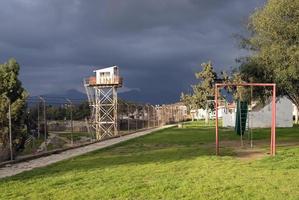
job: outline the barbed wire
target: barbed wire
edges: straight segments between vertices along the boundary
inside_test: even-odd
[[[89,102],[87,98],[72,98],[59,96],[51,97],[40,95],[42,96],[31,96],[27,97],[27,103],[38,103],[42,101],[40,98],[42,98],[45,100],[46,104],[58,105],[63,104],[70,104],[70,102],[77,105]],[[119,105],[124,104],[128,105],[145,106],[149,106],[147,105],[154,106],[160,106],[164,105],[166,106],[171,104],[165,104],[159,105],[161,104],[155,104],[138,102],[134,102],[132,101],[119,98],[118,101],[118,103]]]

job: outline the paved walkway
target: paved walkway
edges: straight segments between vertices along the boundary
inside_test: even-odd
[[[167,126],[161,127],[149,130],[142,131],[116,138],[96,143],[86,146],[61,152],[60,154],[53,154],[48,156],[42,157],[33,160],[12,164],[10,164],[4,167],[0,168],[0,178],[2,178],[15,175],[25,171],[33,170],[32,169],[46,166],[60,161],[74,157],[90,152],[110,146],[118,143],[132,139],[138,137],[149,134],[158,130],[166,128],[173,126],[174,125],[169,125]]]

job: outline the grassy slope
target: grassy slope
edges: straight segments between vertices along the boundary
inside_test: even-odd
[[[183,129],[168,129],[159,131],[154,134],[134,139],[112,147],[68,160],[43,168],[38,169],[9,178],[0,180],[0,199],[137,199],[272,199],[299,199],[299,147],[280,147],[277,158],[267,157],[261,160],[249,161],[239,160],[233,156],[233,150],[229,148],[222,149],[222,154],[227,156],[215,157],[213,144],[214,138],[213,128],[206,128],[192,124]],[[289,141],[299,141],[298,127],[290,129],[278,129],[278,140]],[[229,130],[222,129],[221,134],[222,140],[238,140],[239,138]],[[262,140],[268,138],[269,130],[260,130],[255,132],[255,137]]]

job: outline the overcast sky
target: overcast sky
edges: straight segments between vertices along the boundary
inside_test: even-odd
[[[137,90],[141,92],[145,102],[162,103],[177,101],[181,92],[186,91],[195,80],[194,72],[200,69],[200,63],[212,60],[217,71],[236,66],[235,59],[247,53],[239,49],[233,34],[244,34],[248,16],[258,7],[263,6],[264,0],[0,0],[0,63],[5,62],[8,58],[15,57],[21,66],[21,80],[31,95],[58,93],[71,89],[83,91],[82,78],[92,75],[92,69],[115,65],[119,65],[125,84],[125,90]]]

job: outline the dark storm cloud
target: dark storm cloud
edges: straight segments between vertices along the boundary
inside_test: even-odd
[[[238,49],[232,35],[244,31],[244,25],[249,14],[257,7],[263,4],[264,0],[188,0],[143,0],[43,0],[5,0],[0,2],[0,61],[3,62],[10,57],[15,57],[22,66],[21,77],[25,85],[32,94],[39,94],[57,92],[73,88],[82,89],[82,79],[92,74],[92,70],[96,66],[102,66],[119,65],[127,88],[140,88],[145,100],[151,102],[165,102],[177,100],[181,91],[186,90],[194,80],[193,73],[197,70],[200,63],[211,59],[214,63],[217,70],[227,68],[235,64],[234,59],[246,53]]]

